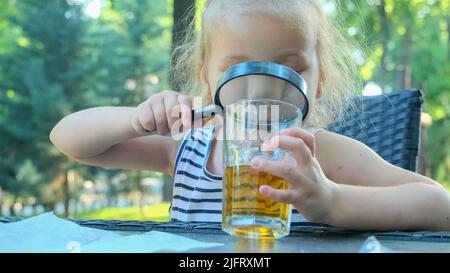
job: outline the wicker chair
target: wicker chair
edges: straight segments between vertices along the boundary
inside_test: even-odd
[[[404,90],[406,91],[396,92],[386,95],[367,97],[355,97],[354,102],[355,107],[346,115],[345,119],[339,121],[330,126],[329,130],[355,139],[369,146],[383,158],[394,165],[412,171],[416,171],[419,148],[420,126],[420,117],[423,101],[423,96],[421,90]]]
[[[329,130],[357,139],[372,148],[386,160],[397,166],[410,170],[415,172],[419,146],[420,124],[420,116],[423,100],[423,96],[421,90],[405,90],[407,91],[396,92],[386,95],[370,97],[355,97],[357,108],[348,113],[347,118],[332,125]],[[143,221],[97,220],[77,220],[71,220],[83,226],[109,230],[140,232],[144,232],[153,230],[169,232],[222,233],[220,224],[212,223],[155,222]],[[292,235],[298,234],[316,236],[340,235],[351,236],[363,236],[374,235],[381,239],[427,241],[450,242],[450,232],[429,232],[425,231],[415,232],[359,232],[306,222],[290,226]],[[20,220],[16,218],[4,217],[0,218],[0,222],[10,222]]]

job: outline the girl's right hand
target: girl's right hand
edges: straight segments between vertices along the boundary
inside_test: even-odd
[[[156,134],[164,136],[169,136],[173,133],[179,134],[181,125],[185,128],[191,128],[192,112],[192,100],[185,95],[169,90],[167,90],[153,95],[148,99],[137,106],[131,122],[133,127],[138,133],[143,135]]]

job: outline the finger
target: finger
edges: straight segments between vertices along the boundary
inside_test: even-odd
[[[131,121],[131,125],[136,132],[142,135],[147,134],[150,132],[149,130],[145,129],[139,119],[139,115],[136,115],[132,117]]]
[[[161,98],[160,100],[156,100],[151,104],[153,112],[154,120],[156,129],[158,134],[161,135],[166,135],[169,131],[167,120],[167,116],[165,112],[164,104],[163,103],[163,99]]]
[[[189,129],[191,128],[192,116],[192,101],[188,96],[181,94],[178,97],[178,101],[181,106],[181,115],[182,123],[184,128]]]
[[[156,125],[155,125],[153,112],[150,105],[146,103],[144,103],[138,106],[138,116],[139,122],[143,128],[147,133],[154,133],[156,130]]]
[[[315,157],[316,146],[315,145],[315,136],[306,130],[298,127],[292,127],[294,128],[289,128],[282,131],[280,135],[284,135],[298,138],[302,139],[309,148],[311,152],[311,154]]]
[[[169,129],[172,130],[172,127],[175,122],[179,119],[179,116],[180,110],[178,106],[179,105],[178,100],[176,95],[172,94],[169,94],[171,95],[164,96],[163,101],[167,120],[168,126]]]
[[[280,148],[287,151],[291,152],[292,155],[296,161],[300,164],[304,165],[309,163],[312,159],[312,154],[309,148],[303,140],[304,139],[288,136],[283,135],[279,136],[276,136],[267,143],[263,144],[265,150],[268,149]]]
[[[297,196],[299,195],[297,191],[291,190],[276,189],[270,186],[266,185],[262,185],[259,189],[260,193],[264,196],[272,200],[282,203],[290,204],[294,204],[298,200]]]
[[[251,167],[259,171],[263,171],[279,177],[285,180],[294,185],[299,185],[300,181],[305,181],[304,177],[298,169],[294,166],[285,162],[267,160],[260,157],[256,157],[251,160]]]

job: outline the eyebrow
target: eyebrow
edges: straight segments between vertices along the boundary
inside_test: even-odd
[[[286,52],[277,56],[277,59],[284,59],[284,60],[290,57],[295,57],[302,58],[303,60],[303,55],[298,52],[295,52],[289,51],[287,52]]]
[[[282,61],[287,59],[291,57],[296,57],[300,59],[301,61],[305,61],[305,56],[302,54],[298,52],[289,51],[276,56],[275,60],[276,59],[278,61]],[[233,61],[244,61],[250,59],[246,56],[244,55],[234,54],[233,54],[225,56],[222,60],[222,62]]]
[[[231,54],[233,55],[228,55],[223,58],[222,57],[222,62],[233,61],[240,61],[249,59],[247,56],[243,55],[237,55]]]

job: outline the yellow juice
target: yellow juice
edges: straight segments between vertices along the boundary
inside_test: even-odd
[[[270,238],[274,239],[284,237],[289,233],[289,229],[291,212],[291,206],[288,204],[279,203],[265,197],[259,193],[259,187],[263,185],[268,185],[277,189],[286,189],[288,185],[286,181],[279,177],[252,169],[249,165],[242,165],[229,167],[225,168],[224,183],[223,212],[222,227],[224,231],[234,236],[257,239]]]

